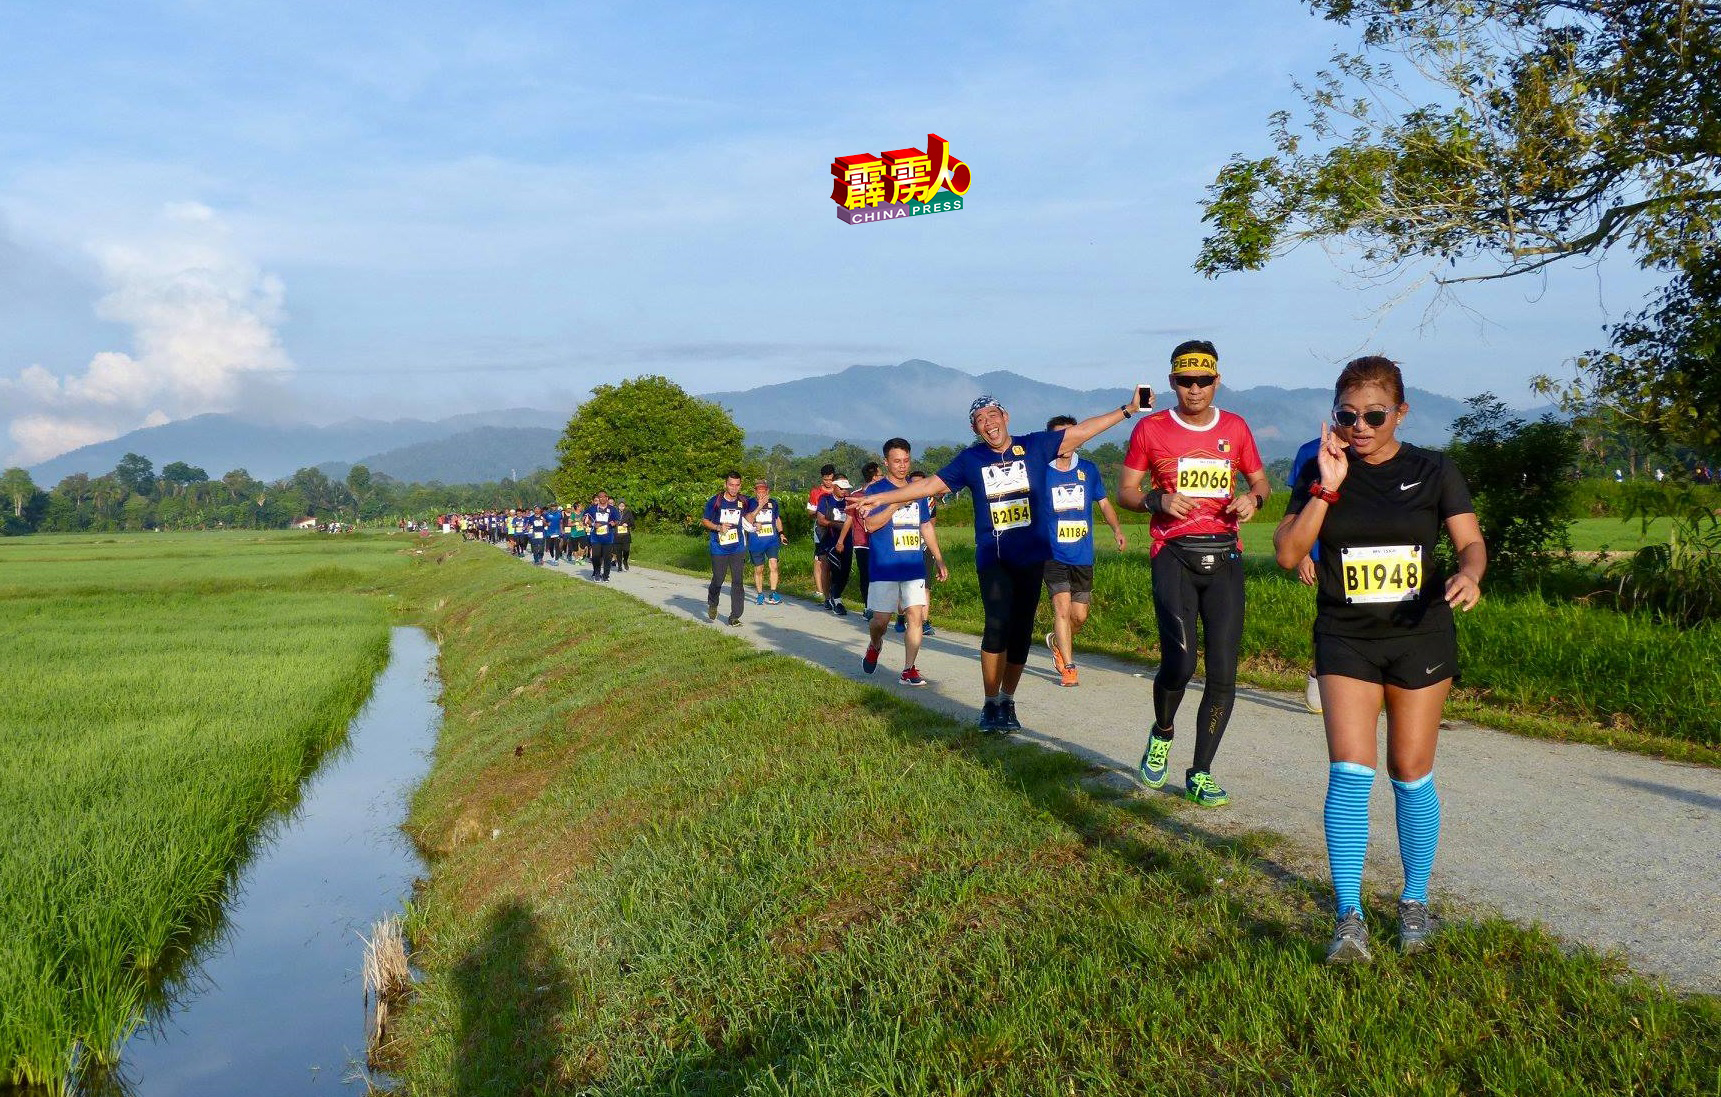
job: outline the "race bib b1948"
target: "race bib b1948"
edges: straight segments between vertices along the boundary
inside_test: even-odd
[[[1420,546],[1372,546],[1347,548],[1342,551],[1341,567],[1346,602],[1351,604],[1404,602],[1419,598],[1425,577]]]

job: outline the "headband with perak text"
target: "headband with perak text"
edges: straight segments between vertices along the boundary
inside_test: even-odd
[[[1195,351],[1178,356],[1172,360],[1172,373],[1217,373],[1217,361],[1216,357],[1205,352]]]

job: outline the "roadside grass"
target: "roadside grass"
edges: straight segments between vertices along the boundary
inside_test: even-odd
[[[1721,637],[1715,622],[1688,629],[1638,616],[1527,594],[1491,595],[1458,621],[1463,680],[1447,707],[1447,715],[1539,737],[1591,743],[1702,764],[1721,764]],[[1312,661],[1313,593],[1272,562],[1269,525],[1251,525],[1245,529],[1247,587],[1241,680],[1260,687],[1300,691]],[[1095,572],[1094,609],[1076,649],[1153,664],[1158,650],[1144,528],[1130,527],[1127,553],[1116,553],[1102,528]],[[931,619],[936,625],[978,634],[983,623],[970,529],[939,524],[938,534],[952,578],[932,585]],[[709,576],[704,539],[672,534],[635,535],[633,555],[640,563]],[[790,545],[780,562],[783,592],[812,598],[811,547],[803,542]],[[1052,629],[1050,599],[1043,599],[1036,636]],[[858,581],[850,578],[849,602],[859,599]]]
[[[402,543],[359,539],[310,551],[283,538],[201,536],[117,538],[123,550],[87,539],[0,541],[0,599],[9,623],[0,637],[0,927],[0,1081],[59,1093],[111,1066],[123,1043],[150,1010],[160,1008],[191,948],[220,928],[220,905],[267,822],[297,803],[301,782],[344,734],[387,658],[389,621],[383,598],[357,598],[353,590],[402,567]]]
[[[1330,925],[1325,887],[1278,865],[1272,836],[1223,837],[1206,831],[1192,808],[1118,792],[1078,758],[985,739],[942,716],[605,590],[520,565],[476,544],[402,584],[440,640],[446,720],[431,774],[413,801],[410,828],[435,861],[409,919],[424,980],[399,1029],[399,1080],[413,1094],[881,1094],[1282,1092],[1291,1094],[1714,1093],[1721,1076],[1721,1012],[1712,998],[1681,998],[1627,973],[1621,963],[1497,921],[1455,924],[1421,957],[1399,957],[1383,928],[1372,968],[1336,971],[1319,963]],[[1369,900],[1374,926],[1393,924],[1386,903]]]

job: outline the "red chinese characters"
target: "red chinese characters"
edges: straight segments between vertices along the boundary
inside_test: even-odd
[[[836,179],[831,198],[846,209],[856,209],[882,203],[897,204],[929,201],[942,189],[957,195],[966,194],[971,182],[971,171],[966,163],[950,155],[947,142],[937,134],[928,134],[926,151],[912,147],[884,152],[880,157],[865,154],[839,157],[833,162],[831,170]]]

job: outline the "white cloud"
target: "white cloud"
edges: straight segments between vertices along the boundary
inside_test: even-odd
[[[206,412],[234,410],[254,396],[258,388],[294,368],[277,335],[284,316],[284,286],[237,252],[218,214],[200,203],[183,202],[167,205],[149,233],[90,246],[109,291],[95,306],[99,318],[131,329],[131,351],[101,351],[80,371],[59,375],[35,363],[9,379],[0,377],[0,402],[11,414],[12,463],[28,464],[136,429]]]

